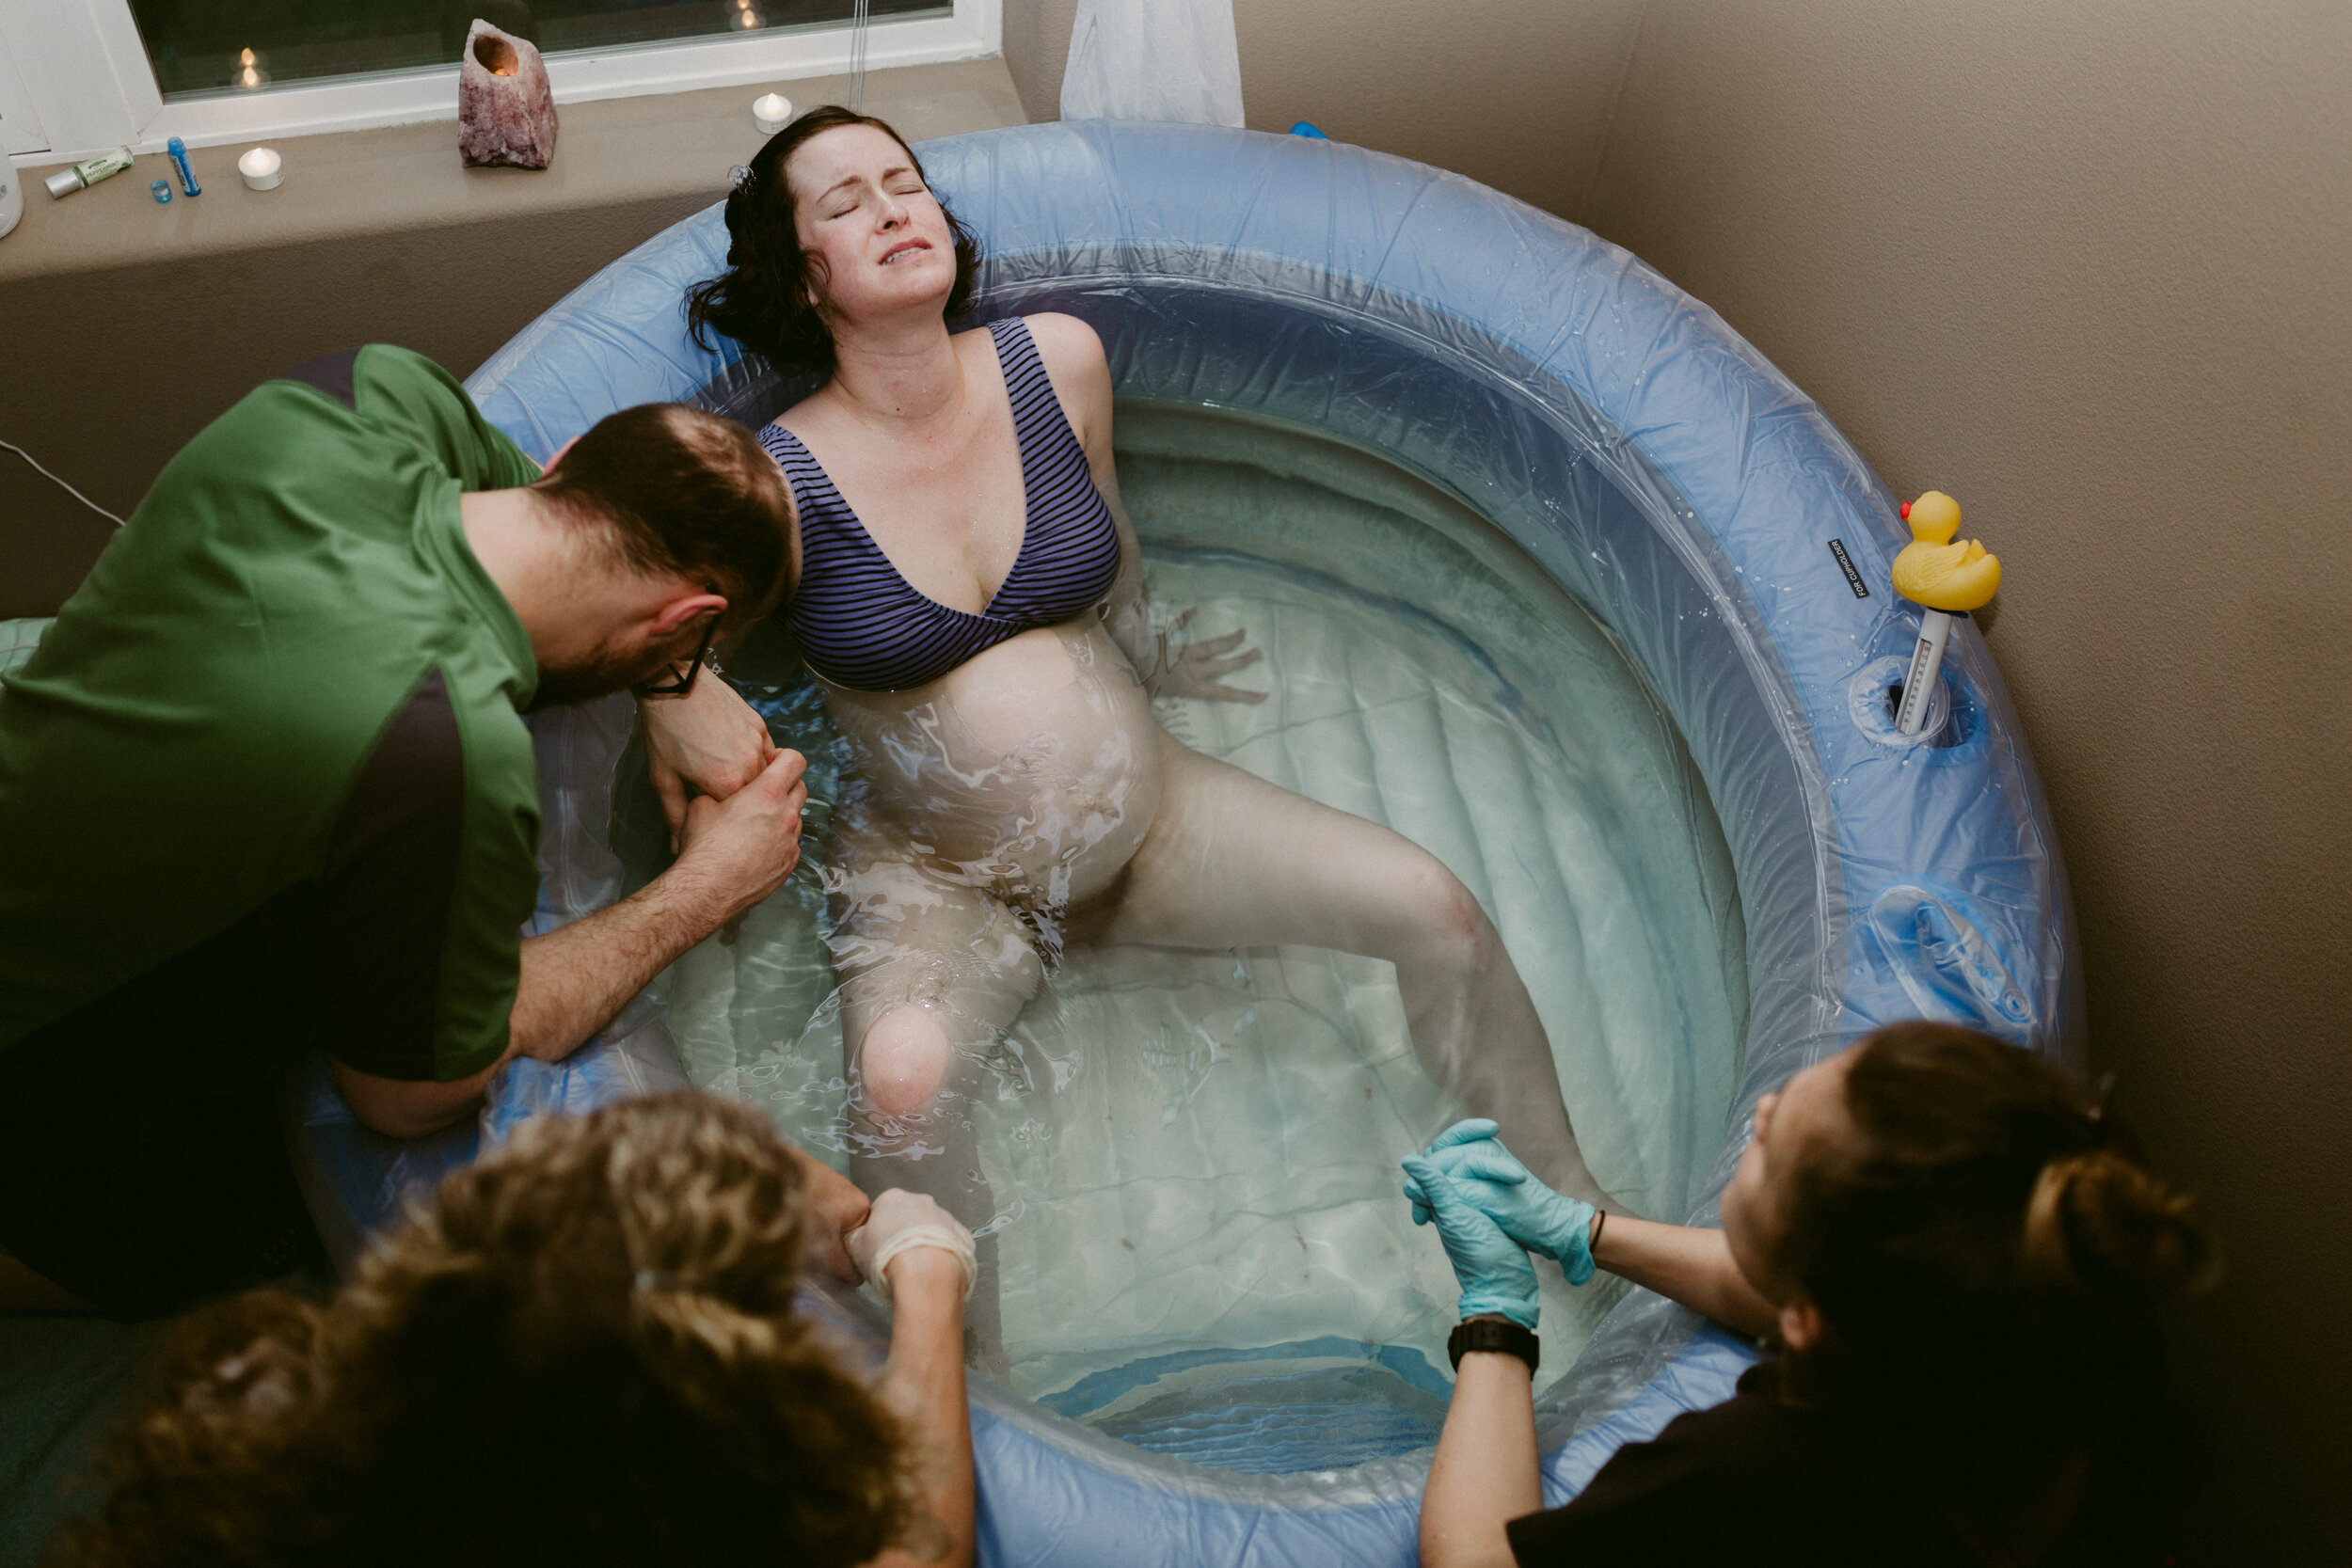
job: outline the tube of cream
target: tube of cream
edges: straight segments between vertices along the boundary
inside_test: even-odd
[[[201,196],[201,189],[191,170],[183,139],[178,135],[167,139],[167,151],[178,173],[184,194],[189,197]]]
[[[131,148],[120,147],[80,163],[47,178],[44,182],[52,198],[61,198],[131,167],[134,160]]]

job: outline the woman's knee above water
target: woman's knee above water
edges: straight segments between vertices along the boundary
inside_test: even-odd
[[[854,1068],[864,1096],[879,1112],[892,1117],[910,1115],[930,1105],[945,1085],[956,1053],[947,1032],[930,1007],[909,1005],[890,1008],[868,1027],[855,1053]]]

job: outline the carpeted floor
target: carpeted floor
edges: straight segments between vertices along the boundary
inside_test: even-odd
[[[124,1324],[88,1318],[0,1318],[0,1568],[17,1568],[38,1560],[69,1513],[93,1507],[92,1488],[86,1484],[97,1447],[128,1415],[144,1389],[144,1379],[154,1352],[171,1325],[167,1322]]]

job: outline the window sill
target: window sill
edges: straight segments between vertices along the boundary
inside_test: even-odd
[[[19,230],[0,241],[0,321],[8,324],[7,374],[0,374],[0,436],[20,444],[102,505],[127,515],[170,455],[255,384],[318,354],[363,341],[399,341],[464,375],[570,289],[655,232],[719,198],[762,141],[749,112],[756,86],[564,105],[554,164],[546,171],[463,168],[452,121],[273,140],[285,158],[286,183],[268,194],[246,190],[233,168],[237,146],[193,153],[203,196],[155,205],[147,187],[170,172],[166,159],[141,156],[131,171],[57,202],[35,186]],[[0,452],[0,617],[50,614],[74,590],[114,530],[10,454]],[[1025,120],[1004,60],[990,59],[869,71],[864,102],[914,141]],[[848,79],[836,75],[785,84],[799,104],[845,101]]]
[[[750,114],[756,85],[579,103],[562,106],[556,153],[548,170],[465,168],[456,151],[454,119],[272,140],[284,158],[285,183],[269,193],[246,189],[234,166],[243,145],[196,149],[188,155],[203,195],[182,196],[167,157],[142,155],[130,170],[63,199],[49,198],[37,182],[56,166],[26,169],[26,209],[16,232],[0,241],[0,282],[314,242],[674,199],[718,199],[728,187],[730,168],[748,160],[764,141]],[[996,58],[870,71],[866,82],[866,110],[889,120],[910,140],[1026,120],[1005,61]],[[847,101],[848,78],[834,75],[782,84],[797,105]],[[149,188],[158,178],[172,182],[174,200],[158,205]]]

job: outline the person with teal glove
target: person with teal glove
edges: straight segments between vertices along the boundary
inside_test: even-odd
[[[2154,1310],[2210,1274],[2211,1243],[2185,1199],[2145,1170],[2122,1129],[2083,1087],[2033,1054],[1948,1023],[1892,1025],[1801,1073],[1756,1102],[1754,1134],[1721,1201],[1723,1228],[1671,1226],[1597,1211],[1534,1180],[1483,1119],[1459,1122],[1403,1164],[1415,1222],[1434,1226],[1462,1287],[1462,1322],[1449,1344],[1456,1380],[1418,1526],[1422,1568],[1583,1563],[1855,1565],[2135,1564],[2165,1561],[2162,1344]],[[1567,1506],[1545,1512],[1534,1403],[1538,1303],[1533,1252],[1557,1260],[1573,1285],[1605,1269],[1774,1346],[1723,1405],[1679,1416],[1652,1440],[1623,1447]]]

